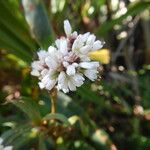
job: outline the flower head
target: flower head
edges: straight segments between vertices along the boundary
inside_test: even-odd
[[[1,144],[3,143],[3,139],[1,137],[0,140],[0,150],[12,150],[14,148],[11,146],[7,146],[5,147]]]
[[[93,51],[99,50],[103,45],[101,41],[97,40],[95,35],[88,32],[84,34],[78,34],[76,31],[72,32],[72,29],[70,24],[68,20],[64,20],[64,29],[66,36],[56,40],[55,42],[55,46],[49,46],[48,51],[42,50],[37,53],[38,55],[38,60],[33,62],[32,63],[31,65],[32,69],[31,74],[38,77],[40,81],[39,85],[42,90],[43,88],[49,90],[54,89],[52,88],[57,87],[58,90],[62,90],[64,92],[75,91],[77,87],[80,87],[84,82],[86,77],[92,81],[93,81],[98,78],[97,77],[99,62],[95,61],[92,61],[89,56],[89,53]]]

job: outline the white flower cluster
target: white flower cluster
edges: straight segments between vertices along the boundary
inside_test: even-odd
[[[0,140],[0,150],[12,150],[13,147],[11,146],[7,146],[5,147],[1,144],[3,143],[3,139],[1,137]]]
[[[68,20],[64,20],[64,28],[66,35],[66,37],[60,37],[62,38],[56,40],[55,42],[55,46],[49,46],[48,51],[42,50],[41,50],[37,53],[38,55],[38,60],[33,62],[31,65],[32,69],[31,74],[38,77],[40,81],[39,85],[41,89],[46,88],[44,89],[50,90],[55,87],[59,90],[61,90],[66,93],[67,92],[76,90],[76,87],[80,87],[84,82],[86,77],[93,81],[98,78],[97,77],[97,70],[99,66],[99,62],[95,61],[91,61],[91,60],[88,54],[89,52],[99,50],[103,45],[101,41],[97,40],[95,35],[91,34],[88,32],[84,34],[78,34],[76,31],[72,32],[72,29],[70,24]]]

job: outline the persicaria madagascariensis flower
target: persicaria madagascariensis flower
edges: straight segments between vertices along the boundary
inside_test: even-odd
[[[70,24],[68,20],[64,20],[64,29],[66,36],[56,40],[55,42],[55,46],[49,46],[48,51],[42,50],[41,50],[37,53],[38,55],[38,60],[33,62],[32,63],[31,65],[32,69],[31,74],[38,77],[40,81],[39,80],[39,85],[41,89],[45,89],[50,90],[54,88],[55,86],[58,90],[62,90],[64,92],[75,91],[77,87],[80,87],[84,82],[86,77],[92,81],[93,81],[98,78],[97,77],[99,62],[97,61],[92,61],[89,56],[90,51],[95,51],[101,49],[103,45],[101,41],[97,40],[95,35],[88,32],[84,34],[79,34],[75,31],[73,32]]]

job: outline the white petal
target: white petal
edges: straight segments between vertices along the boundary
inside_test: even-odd
[[[55,57],[51,58],[53,57],[48,56],[47,58],[46,56],[45,62],[48,67],[54,69],[56,69],[58,66],[59,65],[57,61],[57,58]]]
[[[86,43],[86,44],[91,45],[93,45],[96,38],[96,36],[94,35],[90,35],[87,40]]]
[[[75,66],[73,65],[69,65],[67,68],[66,72],[70,77],[70,75],[74,75],[76,71],[75,70]]]
[[[63,90],[64,94],[65,93],[69,92],[68,83],[67,79],[66,79],[60,84],[58,85],[60,85],[60,89]]]
[[[74,67],[78,67],[78,63],[74,63],[72,64]]]
[[[92,81],[95,81],[93,80],[97,79],[97,70],[91,70],[87,69],[89,70],[85,70],[84,74],[86,74],[84,75]]]
[[[51,90],[53,87],[54,89],[55,83],[56,85],[56,80],[49,80],[49,81],[46,85],[46,89]]]
[[[64,68],[65,67],[69,66],[69,63],[65,61],[63,63]]]
[[[48,69],[44,69],[41,71],[41,75],[44,76],[48,73]]]
[[[49,75],[46,75],[46,77],[45,75],[41,81],[44,85],[48,82],[49,82],[50,78],[49,79]]]
[[[56,45],[59,50],[60,48],[60,39],[57,39],[55,42]]]
[[[58,77],[58,89],[63,91],[65,93],[69,92],[68,85],[68,79],[66,74],[64,73],[66,72],[61,72],[59,76]]]
[[[62,54],[65,55],[68,53],[67,46],[67,40],[65,39],[60,39],[60,45],[59,49]]]
[[[41,60],[45,59],[45,58],[47,55],[47,51],[43,50],[39,50],[41,51],[37,52],[39,59]]]
[[[64,93],[68,93],[69,91],[69,89],[68,88],[64,88],[62,89]]]
[[[71,91],[76,91],[76,87],[73,83],[73,82],[70,81],[72,80],[68,81],[68,86]]]
[[[90,32],[88,32],[84,34],[83,34],[82,38],[83,36],[83,41],[86,42],[90,34]]]
[[[89,62],[90,60],[90,58],[86,55],[81,55],[80,58],[81,62]]]
[[[66,80],[64,80],[63,84],[60,85],[60,89],[65,93],[69,92],[68,81]]]
[[[79,49],[84,45],[84,41],[83,40],[82,35],[78,35],[74,42],[72,46],[72,50],[75,51]]]
[[[99,62],[82,62],[78,65],[80,65],[80,67],[87,69],[93,69],[99,67]]]
[[[82,54],[86,54],[91,50],[91,46],[87,45],[83,46],[80,50],[80,51]]]
[[[79,87],[83,84],[85,79],[81,76],[83,75],[77,74],[76,73],[73,77],[73,81],[75,82],[73,82],[75,86]]]
[[[85,80],[83,76],[81,75],[83,74],[75,74],[74,78],[76,82],[77,81],[84,81]]]
[[[68,20],[65,20],[64,23],[64,30],[66,35],[69,36],[71,35],[72,29],[70,24]]]
[[[39,77],[37,76],[41,76],[40,75],[39,71],[34,69],[34,70],[31,71],[31,75]]]
[[[53,53],[57,52],[56,51],[56,48],[52,46],[49,46],[48,51],[50,54]]]
[[[78,35],[77,31],[74,31],[71,36],[74,38],[76,38]]]
[[[65,81],[66,76],[64,72],[63,71],[59,74],[58,78],[58,82],[60,85],[63,81],[64,79]]]
[[[42,70],[43,68],[42,64],[43,66],[43,62],[41,61],[35,61],[31,63],[31,67],[34,69],[38,70]]]
[[[103,46],[102,42],[98,40],[95,42],[94,42],[92,50],[94,51],[102,48]]]
[[[41,82],[38,83],[38,84],[40,88],[41,89],[45,88],[45,85]]]

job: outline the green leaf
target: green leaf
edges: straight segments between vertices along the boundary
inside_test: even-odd
[[[4,25],[7,29],[10,32],[15,36],[24,47],[27,47],[27,51],[31,53],[35,48],[35,43],[31,38],[31,37],[27,28],[27,25],[23,17],[23,15],[18,16],[17,14],[21,14],[19,8],[19,6],[17,6],[19,2],[15,2],[17,3],[17,5],[13,5],[15,4],[11,1],[7,0],[3,1],[0,1],[1,8],[0,11],[0,23]],[[31,48],[33,49],[31,52]],[[11,10],[10,8],[11,6]]]
[[[39,124],[41,121],[41,117],[38,106],[32,99],[26,97],[22,97],[18,100],[13,100],[12,103],[19,108],[25,113],[26,113],[29,118],[35,123]]]
[[[104,99],[97,94],[97,92],[91,90],[91,84],[84,84],[83,86],[79,87],[77,91],[76,92],[77,94],[75,95],[78,95],[83,99],[86,101],[89,101],[95,103],[95,104],[101,106],[99,107],[104,107],[105,103]]]
[[[30,63],[32,59],[32,55],[34,51],[36,48],[36,44],[34,40],[31,37],[27,28],[25,20],[24,20],[22,15],[19,16],[18,14],[21,14],[19,10],[19,5],[17,1],[14,3],[11,1],[8,0],[4,1],[0,1],[1,8],[0,11],[0,49],[5,49],[9,52],[15,55],[24,61],[28,63]]]
[[[19,125],[17,126],[13,129],[6,131],[2,134],[2,138],[4,139],[4,145],[11,145],[13,146],[13,150],[18,150],[23,149],[21,150],[26,150],[32,147],[30,146],[36,143],[34,142],[36,142],[38,138],[37,134],[33,136],[32,133],[32,128],[31,124],[24,123],[23,125]]]
[[[108,31],[112,29],[114,25],[119,24],[121,24],[123,20],[129,16],[133,16],[137,14],[150,7],[150,2],[142,1],[144,2],[139,2],[132,6],[128,8],[128,10],[125,14],[118,18],[113,20],[111,20],[104,22],[96,32],[97,32],[97,34],[103,35],[107,34]]]
[[[25,0],[21,2],[24,8],[25,16],[27,23],[28,23],[34,38],[35,38],[42,48],[47,48],[50,42],[52,42],[52,32],[51,27],[49,23],[48,16],[47,14],[44,6],[40,0],[35,0],[29,1],[30,0]]]
[[[90,127],[95,129],[96,127],[96,126],[93,121],[92,121],[87,113],[82,106],[81,106],[75,101],[74,101],[68,96],[61,92],[59,92],[58,95],[58,102],[59,100],[58,107],[58,111],[64,114],[69,118],[70,116],[77,115],[81,117],[79,118],[82,118]]]
[[[43,119],[44,120],[51,120],[55,119],[58,120],[67,125],[71,125],[70,124],[68,120],[67,117],[64,116],[64,115],[57,113],[49,113],[51,114],[47,114]]]
[[[26,133],[31,130],[32,127],[28,124],[25,123],[25,124],[17,126],[15,129],[11,129],[4,132],[1,137],[4,139],[4,143],[5,145],[9,145],[14,144],[14,143],[18,138],[19,140],[21,136],[25,133]]]
[[[0,49],[5,49],[7,50],[11,53],[15,55],[24,61],[29,63],[29,61],[30,63],[32,59],[31,54],[29,54],[26,50],[15,38],[13,34],[9,33],[10,32],[6,30],[5,27],[0,24]]]

